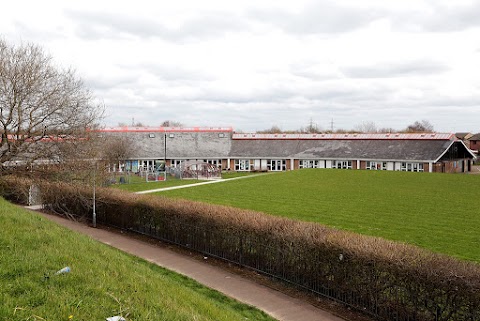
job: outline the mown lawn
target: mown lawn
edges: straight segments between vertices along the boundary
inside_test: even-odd
[[[227,179],[240,177],[256,175],[262,174],[263,173],[251,172],[243,172],[227,171],[223,171],[221,175],[222,177],[222,179]]]
[[[182,198],[255,210],[299,220],[316,222],[360,233],[406,242],[461,258],[480,262],[480,175],[464,175],[424,173],[356,171],[338,170],[305,169],[255,177],[244,180],[238,180],[180,190],[162,192],[158,194],[170,197]]]
[[[112,185],[111,187],[127,191],[134,192],[142,191],[161,188],[176,186],[193,184],[203,182],[203,180],[187,179],[183,180],[177,179],[168,179],[165,181],[149,182],[145,182],[145,181],[126,184],[120,184]]]
[[[14,206],[0,198],[0,225],[2,229],[0,236],[0,320],[30,320],[34,321],[47,320],[64,321],[73,320],[105,320],[108,316],[123,315],[128,321],[133,320],[273,320],[262,312],[228,298],[215,291],[206,288],[194,281],[104,245],[82,235],[69,231],[50,222],[35,214]],[[55,275],[55,271],[65,266],[71,266],[71,273]]]

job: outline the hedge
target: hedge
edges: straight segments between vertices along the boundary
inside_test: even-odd
[[[346,304],[374,316],[380,320],[432,320],[445,321],[480,320],[480,266],[475,263],[460,260],[405,244],[334,229],[317,224],[275,217],[257,212],[184,200],[176,200],[152,196],[138,195],[116,190],[100,188],[97,192],[97,222],[145,234],[174,243],[245,266]],[[87,218],[91,217],[92,191],[87,187],[45,182],[39,184],[45,206],[55,212]],[[4,195],[11,195],[29,182],[0,185]],[[9,193],[6,185],[12,187]]]

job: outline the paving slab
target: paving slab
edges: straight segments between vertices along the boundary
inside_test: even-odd
[[[301,300],[257,283],[252,280],[230,272],[224,269],[205,262],[200,261],[167,248],[157,246],[127,235],[99,228],[93,228],[81,223],[73,221],[54,215],[39,213],[44,217],[65,227],[89,236],[94,239],[128,253],[142,258],[148,261],[191,278],[208,287],[218,291],[241,302],[254,306],[270,315],[278,320],[287,321],[344,321],[346,320]]]

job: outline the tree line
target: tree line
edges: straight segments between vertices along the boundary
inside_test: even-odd
[[[434,126],[427,120],[422,120],[420,121],[416,121],[401,129],[396,129],[388,127],[378,127],[374,122],[368,121],[363,122],[355,126],[351,129],[346,129],[324,130],[311,122],[306,126],[291,130],[283,130],[279,125],[274,125],[267,129],[257,131],[257,133],[273,134],[278,133],[390,133],[394,132],[407,133],[425,133],[434,132]]]

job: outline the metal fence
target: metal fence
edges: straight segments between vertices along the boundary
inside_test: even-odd
[[[463,308],[461,312],[454,313],[452,318],[440,308],[432,309],[432,305],[437,303],[427,300],[421,304],[423,308],[411,303],[412,289],[403,288],[401,284],[394,284],[382,290],[372,291],[372,283],[381,283],[385,281],[373,265],[371,271],[366,272],[363,266],[360,273],[372,275],[362,279],[370,279],[370,284],[357,284],[351,288],[336,288],[329,285],[329,278],[340,278],[349,279],[352,268],[338,269],[338,262],[334,265],[329,265],[330,258],[326,259],[321,253],[309,253],[309,258],[314,262],[318,262],[318,270],[312,269],[313,264],[305,260],[302,253],[295,253],[296,247],[285,246],[281,248],[267,244],[262,240],[251,235],[232,230],[231,233],[220,232],[216,229],[160,219],[146,215],[139,218],[110,222],[105,215],[103,223],[126,229],[202,253],[202,254],[240,265],[324,297],[338,302],[369,315],[378,320],[399,321],[416,321],[431,320],[435,321],[450,320],[480,320],[480,312],[476,310],[469,311]],[[397,304],[385,304],[386,300]],[[342,261],[342,256],[337,259]]]

